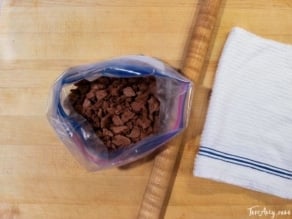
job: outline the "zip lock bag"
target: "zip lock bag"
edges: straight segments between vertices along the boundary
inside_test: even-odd
[[[100,170],[115,166],[120,166],[136,160],[145,156],[162,146],[183,130],[187,125],[190,112],[190,103],[193,90],[193,85],[191,81],[165,63],[151,57],[139,55],[130,55],[115,58],[106,61],[69,68],[57,79],[53,85],[47,113],[47,118],[58,136],[76,158],[82,164],[89,170]],[[111,135],[103,138],[109,139],[118,138],[124,139],[131,135],[124,137],[119,134],[114,135],[120,129],[104,130],[94,128],[90,123],[88,119],[76,112],[70,103],[69,98],[77,84],[85,81],[89,84],[107,77],[113,80],[130,81],[135,78],[140,78],[141,83],[151,77],[155,79],[155,98],[159,103],[159,113],[154,111],[159,125],[156,132],[137,141],[133,141],[127,146],[118,147],[113,150],[106,146],[104,142],[97,133],[105,132]],[[133,93],[133,89],[129,88],[124,89],[125,99],[129,102],[128,106],[132,106],[130,101],[137,99],[138,93],[143,96],[148,90]],[[150,99],[141,108],[150,108],[151,112]],[[138,127],[140,120],[136,120],[130,124]],[[144,123],[141,121],[140,135],[142,134]],[[130,115],[136,110],[129,107]],[[104,120],[105,116],[100,113],[101,117],[99,120]],[[128,127],[123,126],[130,133],[132,130]],[[139,111],[133,118],[140,117]],[[108,121],[110,127],[112,126],[111,121]],[[104,99],[99,101],[105,101],[107,97],[103,97]],[[109,81],[108,86],[112,86]],[[100,111],[105,110],[96,108]],[[134,82],[134,89],[136,85]]]

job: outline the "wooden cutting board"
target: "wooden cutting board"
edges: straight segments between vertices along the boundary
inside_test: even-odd
[[[4,0],[0,16],[0,191],[0,219],[75,219],[80,218],[93,219],[97,218],[126,219],[136,218],[140,207],[153,165],[153,155],[126,167],[93,173],[85,171],[75,160],[54,134],[45,117],[48,93],[53,82],[60,73],[70,66],[106,59],[115,56],[127,54],[145,54],[157,57],[177,68],[182,66],[184,53],[193,23],[193,17],[197,15],[200,4],[197,0],[163,0],[157,1],[149,0],[83,0]],[[169,193],[169,202],[165,209],[165,218],[170,219],[192,218],[209,219],[222,218],[227,219],[242,218],[271,218],[251,215],[250,209],[254,206],[272,211],[285,210],[292,212],[292,202],[290,201],[232,186],[192,177],[193,160],[197,149],[204,118],[203,114],[191,119],[191,123],[196,129],[183,149],[181,162],[177,167],[176,177]],[[220,11],[218,21],[204,68],[205,76],[202,80],[202,89],[198,90],[193,109],[204,111],[207,106],[218,59],[228,33],[233,26],[240,26],[268,38],[292,44],[292,5],[290,0],[261,0],[255,1],[225,0]],[[292,215],[283,215],[276,218],[291,219]]]

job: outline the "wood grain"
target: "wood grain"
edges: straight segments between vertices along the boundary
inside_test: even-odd
[[[68,67],[98,61],[125,54],[145,54],[157,57],[177,68],[182,67],[185,45],[190,35],[194,16],[200,4],[197,0],[95,0],[4,0],[0,16],[0,175],[0,219],[94,219],[99,218],[122,219],[133,219],[137,216],[152,169],[154,161],[149,157],[126,167],[97,172],[87,172],[72,156],[56,136],[49,125],[45,116],[48,92],[54,80]],[[256,205],[274,210],[283,209],[292,209],[292,201],[282,199],[233,186],[192,177],[193,162],[200,138],[199,134],[203,124],[205,116],[203,112],[190,120],[190,129],[186,134],[184,148],[181,152],[182,159],[179,164],[176,176],[165,211],[165,219],[235,219],[265,219],[270,217],[249,216],[247,208]],[[207,56],[205,72],[201,88],[196,90],[196,95],[193,102],[193,110],[202,112],[206,110],[219,57],[228,33],[235,24],[268,38],[292,44],[292,5],[290,0],[226,0],[220,17],[221,21],[216,27],[216,36]],[[291,216],[280,216],[276,219],[291,219]]]
[[[154,164],[141,206],[139,213],[138,218],[145,219],[149,218],[150,219],[163,218],[164,216],[163,208],[167,205],[167,196],[171,190],[173,177],[175,177],[175,166],[179,160],[179,154],[182,149],[182,144],[184,144],[184,136],[183,134],[178,137],[166,145],[164,150],[155,158]],[[221,2],[220,0],[208,0],[203,2],[199,9],[198,15],[194,26],[194,30],[192,34],[186,56],[186,60],[184,62],[182,70],[183,74],[192,80],[196,87],[196,92],[195,96],[198,96],[200,87],[200,79],[204,77],[203,68],[213,32],[216,22]],[[198,125],[198,117],[205,118],[201,116],[202,112],[192,110],[191,119],[196,121]],[[193,133],[196,130],[191,129]]]

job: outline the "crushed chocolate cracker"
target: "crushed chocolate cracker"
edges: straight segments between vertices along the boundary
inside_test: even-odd
[[[135,113],[134,113],[128,109],[126,109],[126,111],[122,114],[121,119],[123,122],[124,123],[128,121],[134,117],[135,115]]]
[[[140,135],[140,128],[136,126],[134,128],[133,126],[133,130],[132,128],[130,135],[129,133],[128,137],[133,138],[134,138],[134,139],[139,137]]]
[[[131,140],[128,138],[122,135],[115,135],[113,138],[112,142],[116,145],[119,146],[127,146],[131,144]]]
[[[131,107],[133,111],[138,112],[144,108],[145,105],[146,104],[141,101],[135,101],[131,103]]]
[[[159,110],[159,101],[155,98],[152,96],[151,97],[148,101],[147,100],[148,104],[149,113],[152,114],[157,111]]]
[[[90,100],[89,99],[85,99],[82,106],[84,109],[88,108],[91,104]]]
[[[104,136],[108,136],[112,137],[113,135],[113,133],[109,130],[106,128],[103,129],[103,134]]]
[[[95,93],[96,99],[99,101],[106,97],[108,95],[106,91],[107,90],[97,90]]]
[[[136,96],[136,94],[134,90],[130,87],[127,87],[123,89],[123,94],[127,97],[131,97]]]
[[[117,126],[123,125],[124,124],[120,117],[118,115],[114,115],[112,118],[113,124]]]
[[[74,110],[85,118],[93,128],[93,129],[97,135],[110,150],[115,150],[121,147],[125,147],[137,142],[150,135],[157,133],[159,130],[160,120],[159,116],[160,110],[160,102],[156,97],[156,78],[151,76],[149,77],[117,78],[107,77],[101,77],[93,81],[82,80],[75,84],[76,88],[71,90],[68,98]]]
[[[111,129],[115,134],[119,134],[126,131],[127,129],[128,131],[128,126],[124,126],[126,125],[122,126],[112,126]]]

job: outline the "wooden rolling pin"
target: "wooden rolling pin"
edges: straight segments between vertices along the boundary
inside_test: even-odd
[[[174,168],[182,148],[184,135],[180,135],[166,145],[166,147],[155,159],[153,168],[150,177],[138,215],[138,219],[154,219],[163,218],[164,209],[166,206],[168,198],[172,185],[172,177],[174,177]],[[203,76],[202,70],[205,61],[212,35],[216,22],[218,13],[222,0],[206,0],[202,1],[193,31],[184,64],[182,70],[183,74],[194,82],[196,87],[200,86]]]

